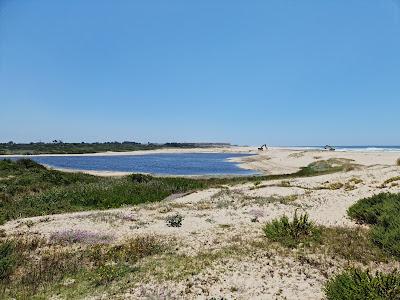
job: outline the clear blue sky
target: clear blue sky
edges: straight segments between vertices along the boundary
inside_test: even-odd
[[[230,0],[167,0],[126,1],[72,0],[0,0],[0,141],[48,141],[54,139],[73,141],[135,140],[143,142],[188,141],[225,141],[239,144],[304,145],[334,144],[339,145],[400,144],[400,0],[337,0],[333,1],[285,0],[234,1]]]

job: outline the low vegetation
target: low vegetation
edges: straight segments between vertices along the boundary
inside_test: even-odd
[[[167,248],[167,244],[153,236],[144,236],[129,240],[121,244],[115,245],[101,244],[75,248],[49,244],[40,238],[4,240],[0,243],[0,298],[5,299],[9,298],[30,299],[35,295],[42,299],[47,291],[55,288],[59,290],[64,288],[78,280],[85,286],[86,293],[99,286],[108,284],[117,279],[121,279],[129,273],[137,273],[136,263],[144,258],[164,252]]]
[[[372,261],[386,263],[393,261],[394,257],[384,251],[370,239],[370,235],[368,230],[363,228],[330,227],[319,226],[321,235],[317,243],[315,243],[310,251],[316,253],[322,250],[332,258],[334,259],[339,258],[351,262],[366,264]]]
[[[27,240],[22,238],[4,239],[0,242],[1,247],[0,256],[0,264],[7,267],[0,269],[5,271],[0,279],[0,298],[31,299],[47,299],[56,296],[63,299],[80,299],[88,295],[92,296],[101,295],[112,298],[113,293],[120,293],[135,286],[140,282],[146,282],[150,280],[161,284],[166,281],[185,281],[208,268],[227,260],[247,258],[255,253],[259,253],[262,258],[266,255],[273,260],[277,252],[287,256],[294,253],[289,249],[265,240],[248,240],[240,238],[232,244],[217,250],[200,252],[195,255],[187,255],[177,252],[176,241],[166,241],[160,237],[150,236],[142,236],[116,244],[110,244],[101,242],[97,244],[87,243],[87,239],[61,240],[45,240],[33,237]],[[327,228],[321,231],[321,236],[314,248],[306,248],[314,255],[300,254],[295,256],[304,263],[323,268],[327,263],[315,261],[314,256],[346,258],[351,262],[363,262],[367,260],[381,261],[380,249],[376,247],[370,247],[369,240],[364,236],[365,231],[359,231],[355,229],[345,229]],[[309,232],[307,230],[294,230],[299,233]],[[309,224],[308,220],[296,223]],[[300,228],[309,228],[309,226],[296,226]],[[93,242],[92,235],[88,235]],[[298,219],[305,218],[299,215]]]
[[[396,162],[397,166],[400,166],[400,158],[398,158]]]
[[[372,225],[371,236],[372,241],[384,250],[400,258],[400,194],[382,193],[372,197],[359,200],[359,201],[348,209],[349,216],[360,223]]]
[[[393,184],[395,182],[400,181],[400,176],[397,176],[390,178],[384,181],[381,187],[383,188],[387,186],[387,185],[392,183]]]
[[[365,299],[395,300],[400,298],[400,272],[394,272],[387,274],[378,272],[374,275],[372,275],[367,271],[363,271],[359,269],[350,269],[338,275],[329,280],[325,287],[326,296],[328,300],[342,300]]]
[[[332,160],[315,162],[295,173],[291,174],[259,176],[249,176],[225,178],[208,178],[196,179],[177,177],[155,177],[147,175],[135,174],[119,178],[112,178],[98,177],[80,173],[70,173],[47,169],[41,165],[29,159],[22,159],[17,161],[7,160],[0,160],[0,224],[6,221],[23,217],[29,217],[59,213],[98,209],[118,208],[124,205],[135,205],[141,203],[155,202],[177,193],[183,193],[201,189],[229,184],[236,184],[248,182],[256,182],[268,180],[313,176],[348,170],[350,162],[339,160]]]
[[[86,153],[113,152],[120,152],[144,150],[151,150],[165,148],[200,148],[225,145],[226,146],[230,144],[196,143],[176,143],[154,144],[150,143],[144,144],[129,141],[121,142],[87,143],[84,142],[80,143],[65,143],[60,140],[55,140],[51,143],[45,143],[41,142],[33,143],[16,143],[12,142],[4,143],[0,143],[0,155],[25,155],[48,154],[82,154]]]
[[[184,218],[182,215],[178,214],[174,214],[174,215],[169,216],[166,218],[166,222],[167,226],[172,227],[180,227],[182,226],[182,222]]]
[[[16,263],[16,259],[14,255],[14,249],[15,245],[11,241],[7,241],[0,244],[0,280],[5,280],[9,279],[11,273]]]
[[[323,233],[322,243],[328,245],[328,251],[351,261],[357,261],[367,265],[370,261],[378,262],[391,263],[400,257],[400,218],[398,213],[400,210],[400,194],[382,193],[371,197],[362,199],[348,209],[348,213],[351,218],[362,224],[367,224],[372,226],[371,230],[361,229],[340,229],[326,228]],[[373,299],[400,299],[400,273],[396,270],[391,273],[376,272],[373,276],[369,270],[365,271],[355,268],[351,268],[335,276],[328,281],[325,286],[325,293],[328,300]],[[392,182],[392,180],[388,180],[384,183]],[[338,238],[344,242],[337,242]]]
[[[30,160],[25,159],[17,161],[0,160],[0,211],[0,220],[5,221],[22,217],[27,217],[100,208],[114,208],[123,205],[133,205],[141,203],[159,201],[172,194],[184,192],[203,188],[207,186],[205,181],[181,178],[159,178],[137,174],[132,175],[121,178],[103,178],[80,173],[70,173],[50,170]]]
[[[323,187],[322,188],[322,189],[335,190],[341,189],[344,185],[343,183],[339,182],[335,182],[331,183]]]
[[[265,225],[264,230],[265,235],[271,240],[275,242],[278,242],[287,247],[296,247],[299,243],[308,244],[320,240],[320,229],[313,224],[309,219],[308,214],[302,214],[298,216],[296,211],[294,215],[292,221],[286,216],[281,217],[280,219],[276,219],[269,223]]]

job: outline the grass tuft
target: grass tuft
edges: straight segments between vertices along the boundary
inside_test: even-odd
[[[391,300],[400,299],[400,273],[395,271],[389,274],[386,274],[378,272],[374,275],[371,275],[369,271],[363,271],[354,268],[346,271],[338,275],[337,275],[327,282],[325,289],[326,296],[328,300],[342,300],[365,299],[370,299]]]
[[[288,217],[284,216],[279,219],[276,219],[269,223],[265,225],[264,230],[265,235],[271,240],[275,242],[278,242],[287,247],[291,248],[295,247],[300,243],[309,244],[314,241],[320,241],[320,229],[314,225],[314,223],[309,220],[308,214],[302,214],[298,216],[296,211],[291,222]]]
[[[15,245],[13,242],[9,241],[5,241],[0,244],[0,280],[4,281],[8,280],[16,265],[16,258],[14,254]]]

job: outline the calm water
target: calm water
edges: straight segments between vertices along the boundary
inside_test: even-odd
[[[51,166],[57,168],[86,170],[103,171],[112,171],[135,172],[170,175],[246,175],[257,174],[254,171],[242,169],[236,164],[227,160],[228,158],[250,156],[247,154],[206,153],[178,153],[176,154],[158,154],[136,155],[106,156],[30,156],[29,158],[34,160],[39,163]]]

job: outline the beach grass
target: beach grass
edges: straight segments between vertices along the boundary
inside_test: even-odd
[[[356,268],[351,268],[339,274],[329,280],[325,286],[325,292],[328,300],[341,300],[364,299],[370,299],[391,300],[400,299],[400,273],[396,271],[388,274],[377,272],[375,274],[371,274],[368,270],[364,271]]]
[[[320,229],[311,222],[307,214],[302,214],[298,215],[297,210],[291,220],[286,216],[282,216],[281,218],[273,220],[265,225],[264,232],[267,238],[272,241],[278,242],[284,246],[292,248],[296,246],[301,243],[307,245],[314,242],[319,242],[321,237],[321,233]]]
[[[35,294],[40,299],[48,299],[44,295],[49,288],[60,290],[67,287],[74,292],[75,288],[67,286],[77,281],[82,281],[88,291],[76,291],[81,294],[87,293],[100,286],[106,286],[114,281],[123,277],[129,273],[133,273],[137,271],[136,263],[147,257],[157,255],[167,250],[168,244],[160,238],[155,236],[143,236],[127,240],[120,244],[107,244],[83,245],[79,247],[61,246],[57,244],[51,244],[40,238],[17,238],[0,241],[0,299],[12,298],[23,299],[31,299]]]

